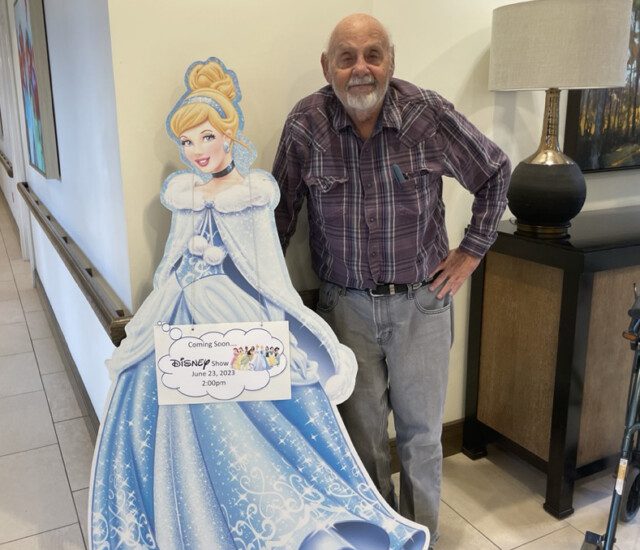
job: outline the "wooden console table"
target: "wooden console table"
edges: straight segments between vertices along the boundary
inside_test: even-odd
[[[640,282],[640,206],[581,213],[572,223],[569,239],[561,241],[541,240],[517,235],[515,225],[510,222],[501,222],[497,240],[472,277],[463,453],[474,459],[486,455],[486,443],[498,440],[547,474],[545,510],[560,519],[573,513],[572,500],[575,480],[605,468],[615,462],[621,444],[632,357],[628,344],[621,336],[629,321],[627,312],[633,301],[633,282]]]

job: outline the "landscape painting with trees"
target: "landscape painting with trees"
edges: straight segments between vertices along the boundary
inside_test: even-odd
[[[640,0],[633,0],[633,12],[630,22],[629,55],[627,70],[626,84],[624,88],[594,89],[569,92],[564,152],[574,159],[583,171],[606,170],[640,167]]]

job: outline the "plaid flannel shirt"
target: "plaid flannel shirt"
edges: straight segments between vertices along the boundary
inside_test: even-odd
[[[449,251],[445,223],[445,208],[442,198],[442,176],[453,177],[474,195],[471,222],[460,245],[462,250],[479,257],[483,256],[495,239],[497,225],[505,208],[510,169],[509,161],[503,152],[439,95],[398,79],[392,79],[376,126],[371,137],[365,142],[357,135],[348,116],[329,85],[297,103],[287,118],[273,166],[273,174],[280,186],[281,200],[276,210],[276,221],[282,245],[285,250],[294,231],[303,199],[307,198],[313,268],[321,279],[347,287],[372,289],[379,283],[414,283],[427,279]]]

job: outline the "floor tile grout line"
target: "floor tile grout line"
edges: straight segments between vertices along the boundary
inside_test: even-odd
[[[54,528],[39,532],[15,539],[5,541],[0,544],[0,549],[6,544],[14,543],[16,542],[45,534],[76,525],[80,526],[78,522],[73,523]]]
[[[15,299],[14,297],[14,299],[6,300],[0,300],[0,306],[1,308],[2,304],[14,302],[18,302],[19,306],[20,306],[23,317],[24,322],[26,323],[26,320],[24,308],[19,298]],[[14,322],[10,322],[6,323],[0,321],[0,327],[6,325],[15,324]]]
[[[9,302],[16,300],[16,298],[9,298],[11,299],[4,300],[0,300],[0,303]],[[6,323],[9,324],[17,324],[15,323]],[[18,298],[17,298],[19,301],[19,293],[18,294]],[[18,291],[16,286],[16,292],[18,292]],[[4,282],[9,282],[7,281],[1,281]],[[21,305],[22,307],[22,303],[20,300]],[[15,287],[15,282],[14,285]],[[24,309],[23,312],[24,314]],[[25,323],[26,325],[26,320]]]
[[[0,244],[2,245],[2,249],[3,249],[8,259],[9,254],[6,248],[6,243],[4,238],[4,234],[0,227]]]
[[[453,513],[461,519],[475,531],[480,534],[480,535],[497,549],[501,550],[500,546],[488,537],[479,529],[465,518],[454,508],[441,499],[441,502],[445,504]]]
[[[581,531],[570,525],[566,525],[559,528],[548,533],[532,539],[519,545],[505,550],[516,550],[521,548],[529,544],[540,540],[544,538],[559,532],[560,531],[569,527],[579,531],[581,534],[585,534]]]
[[[0,354],[0,360],[4,359],[2,358],[11,357],[17,355],[21,355],[27,353],[29,353],[29,351],[19,351],[21,352],[5,354]],[[5,327],[8,325],[0,325],[1,326]]]
[[[441,498],[442,503],[443,502],[453,510],[462,518],[476,530],[482,534],[486,538],[499,549],[506,550],[495,541],[486,533],[478,526],[468,519],[461,513],[445,500]],[[559,529],[567,526],[568,524],[565,520],[561,520],[565,523],[557,528]],[[558,529],[553,529],[552,531],[546,533],[541,536],[546,536],[553,532],[554,532]],[[530,540],[521,544],[526,544],[531,541],[536,539]],[[512,549],[518,547],[511,547]]]
[[[82,415],[82,413],[80,416],[76,416],[69,418],[64,418],[60,420],[53,420],[54,424],[55,424],[68,421],[82,419],[86,417],[86,415]],[[56,373],[51,373],[54,374],[58,374]]]
[[[81,489],[77,491],[72,491],[72,498],[74,502],[74,507],[76,511],[76,514],[79,519],[79,527],[81,531],[81,535],[84,549],[88,550],[87,543],[85,539],[85,536],[82,521],[80,521],[80,511],[74,496],[75,492],[78,492],[84,490],[89,490],[88,489]],[[85,529],[89,527],[88,525],[85,525]],[[87,521],[87,518],[85,516],[84,521]]]
[[[15,355],[20,355],[25,353],[29,353],[29,351],[19,351],[21,352],[5,354],[0,354],[0,360],[2,360],[4,358],[11,357]],[[5,327],[8,325],[0,325],[0,327]]]
[[[54,419],[54,425],[56,424],[60,424],[73,421],[74,420],[81,420],[86,418],[86,415],[83,415],[83,416],[67,419],[55,421]]]
[[[56,439],[58,450],[63,467],[66,480],[76,517],[80,524],[80,520],[73,496],[73,490],[70,482],[68,470],[61,447],[57,431],[55,425],[56,421],[54,419],[49,397],[46,387],[44,383],[43,376],[47,376],[42,374],[40,364],[37,357],[33,343],[33,339],[29,336],[30,343],[33,354],[35,358],[38,369],[38,372],[45,396],[50,417],[53,426],[54,434]],[[62,372],[69,378],[65,368]],[[73,420],[72,419],[63,419],[66,420]]]
[[[51,408],[48,397],[46,397],[47,401],[47,405],[49,409],[49,413],[53,424],[54,432],[57,443],[57,446],[60,457],[61,462],[63,466],[65,476],[73,505],[76,517],[79,524],[80,520],[75,502],[73,498],[73,490],[70,482],[67,464],[64,458],[61,447],[57,431],[55,427],[55,422],[53,419]],[[44,395],[46,396],[46,390]]]
[[[27,395],[29,394],[41,392],[45,393],[45,400],[46,398],[46,394],[44,390],[44,386],[40,389],[36,390],[31,390],[26,392],[22,392],[14,394],[8,395],[0,396],[0,400],[6,399],[14,397]],[[41,383],[42,385],[42,381],[41,379]]]
[[[44,340],[50,338],[52,338],[52,336],[42,336],[44,337],[32,338],[31,337],[32,341],[35,340]]]
[[[27,325],[26,320],[25,322],[7,323],[1,326],[21,325]],[[14,354],[25,353],[23,352],[18,352]],[[13,354],[5,354],[8,355],[15,355]],[[10,301],[12,300],[8,300],[6,301]],[[23,312],[24,314],[24,311]]]
[[[9,261],[9,266],[12,274],[14,286],[15,286],[17,291],[16,277],[12,262],[13,261],[9,256],[9,255],[5,238],[4,234],[0,229],[0,234],[2,237],[3,245]],[[22,251],[20,251],[20,256],[22,256]],[[19,239],[19,234],[18,237]]]
[[[23,453],[39,450],[50,447],[54,447],[55,446],[59,447],[59,443],[55,442],[57,443],[52,443],[28,449],[24,449],[19,451],[15,451],[13,452],[0,455],[0,459]]]

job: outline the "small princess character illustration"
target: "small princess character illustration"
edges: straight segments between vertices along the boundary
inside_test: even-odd
[[[265,352],[265,356],[268,368],[270,369],[277,365],[277,361],[275,355],[274,347],[270,346]]]
[[[232,357],[230,361],[230,364],[232,368],[236,368],[235,365],[238,359],[238,357],[240,353],[240,349],[236,347],[236,348],[233,349],[233,352]]]
[[[258,345],[256,350],[254,356],[252,363],[252,370],[256,371],[260,371],[267,370],[268,366],[265,358],[263,346]]]

